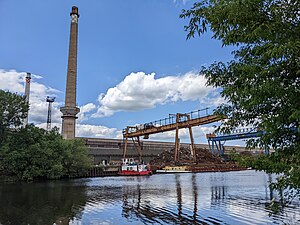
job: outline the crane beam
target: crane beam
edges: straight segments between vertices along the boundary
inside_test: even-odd
[[[219,121],[221,119],[219,116],[215,115],[209,115],[197,118],[179,122],[165,125],[159,126],[158,127],[154,126],[149,128],[142,129],[138,129],[135,127],[128,127],[124,130],[123,134],[124,138],[130,138],[142,136],[146,136],[152,134],[176,130],[177,126],[179,129],[186,128],[191,128],[191,127],[203,125]]]

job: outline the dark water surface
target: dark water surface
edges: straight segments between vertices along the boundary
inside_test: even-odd
[[[248,171],[236,172],[184,174],[171,174],[155,175],[148,177],[112,177],[58,181],[36,183],[0,184],[0,224],[38,224],[42,225],[53,224],[72,224],[77,225],[88,224],[201,224],[300,224],[300,206],[298,202],[286,209],[284,214],[269,216],[269,211],[266,206],[273,197],[268,187],[268,182],[275,178],[262,172]]]

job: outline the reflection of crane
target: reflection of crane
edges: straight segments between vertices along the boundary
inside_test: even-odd
[[[179,136],[179,129],[188,128],[189,130],[191,142],[191,148],[193,156],[194,162],[196,158],[195,152],[194,141],[192,131],[192,127],[212,123],[220,120],[221,118],[216,115],[209,115],[207,112],[208,108],[203,109],[184,114],[178,113],[176,115],[170,114],[168,118],[163,119],[148,123],[137,125],[139,126],[127,126],[123,131],[123,136],[125,139],[123,154],[124,159],[126,157],[126,153],[128,138],[132,138],[133,142],[136,147],[139,156],[139,160],[141,160],[141,150],[140,137],[143,136],[147,139],[150,134],[162,133],[163,132],[176,130],[175,145],[175,150],[174,159],[176,162],[179,161],[179,152],[180,146],[179,139],[178,134]]]
[[[175,182],[174,193],[170,192],[170,189],[159,189],[160,196],[157,198],[166,200],[159,201],[157,202],[168,203],[166,208],[163,203],[160,207],[157,203],[156,197],[157,189],[148,188],[144,186],[139,184],[135,185],[124,186],[122,196],[123,197],[122,202],[122,216],[128,219],[138,218],[143,224],[203,224],[203,220],[200,218],[198,218],[197,211],[198,188],[197,185],[196,174],[192,174],[192,185],[194,200],[194,205],[193,216],[188,213],[186,207],[185,209],[184,204],[189,198],[185,198],[184,192],[182,187],[186,185],[181,185],[181,174],[174,174]],[[171,198],[162,198],[161,196],[165,197],[170,196],[170,193],[172,197],[176,193],[176,206],[173,206],[173,199]],[[139,182],[143,182],[143,178]],[[178,209],[176,213],[175,207]],[[171,201],[168,200],[172,199]]]
[[[48,109],[47,124],[47,131],[50,131],[51,129],[51,114],[52,104],[55,100],[55,97],[51,97],[47,96],[46,101],[47,103],[48,101]]]

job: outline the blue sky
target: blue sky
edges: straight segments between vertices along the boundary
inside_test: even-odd
[[[222,48],[220,42],[211,39],[211,33],[187,41],[184,27],[189,21],[178,18],[182,10],[190,8],[195,1],[189,0],[91,0],[87,1],[35,0],[0,0],[0,88],[23,94],[24,90],[24,76],[27,71],[33,74],[30,98],[31,107],[29,121],[41,127],[45,127],[47,112],[47,106],[45,99],[47,95],[56,96],[52,117],[54,125],[60,126],[61,121],[59,109],[63,104],[66,79],[68,47],[69,41],[70,18],[69,14],[73,5],[78,6],[80,15],[79,22],[77,102],[81,110],[78,121],[77,136],[104,137],[112,138],[120,136],[120,131],[128,125],[133,125],[147,122],[167,117],[169,113],[187,112],[207,107],[214,108],[223,101],[218,94],[218,90],[205,86],[205,78],[199,74],[200,67],[210,64],[215,61],[228,61],[232,58],[231,54],[232,48]],[[205,127],[195,128],[195,138],[197,142],[206,142],[203,134],[212,130],[210,125]],[[154,139],[174,141],[172,134],[154,135]],[[187,133],[182,130],[182,139],[187,140]]]

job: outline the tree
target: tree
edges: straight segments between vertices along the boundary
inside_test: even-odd
[[[290,190],[297,190],[295,194],[299,196],[300,180],[300,137],[299,133],[300,127],[300,39],[300,1],[296,0],[204,0],[194,4],[191,9],[183,11],[180,17],[189,19],[189,23],[185,28],[188,33],[187,38],[192,38],[197,34],[201,36],[209,29],[213,32],[212,38],[222,41],[223,46],[235,46],[237,50],[233,52],[234,59],[229,62],[216,62],[208,67],[203,67],[201,71],[208,78],[208,85],[222,88],[221,94],[228,102],[218,107],[216,113],[228,117],[219,129],[223,131],[228,132],[236,127],[251,125],[263,130],[265,134],[260,139],[247,141],[248,147],[265,146],[271,146],[276,152],[268,156],[254,161],[250,160],[246,162],[258,169],[273,173],[285,173],[273,187],[288,190],[288,194],[295,193]]]
[[[88,155],[88,149],[81,140],[63,140],[56,127],[49,132],[43,129],[38,128],[33,125],[28,125],[25,127],[19,127],[27,115],[29,106],[24,97],[8,92],[0,90],[0,175],[2,174],[16,178],[20,180],[49,179],[55,179],[65,177],[76,177],[85,175],[91,165],[91,161]]]
[[[6,91],[0,90],[0,144],[4,139],[9,128],[17,128],[22,124],[23,120],[27,117],[29,106],[25,99],[25,96],[21,96],[17,94]]]
[[[66,177],[78,177],[86,174],[91,165],[91,161],[88,155],[88,150],[81,140],[63,140],[60,134],[54,129],[50,132],[32,125],[28,125],[26,128],[22,128],[12,133],[0,147],[0,169],[4,175],[15,177],[19,180],[50,179],[56,179]]]

